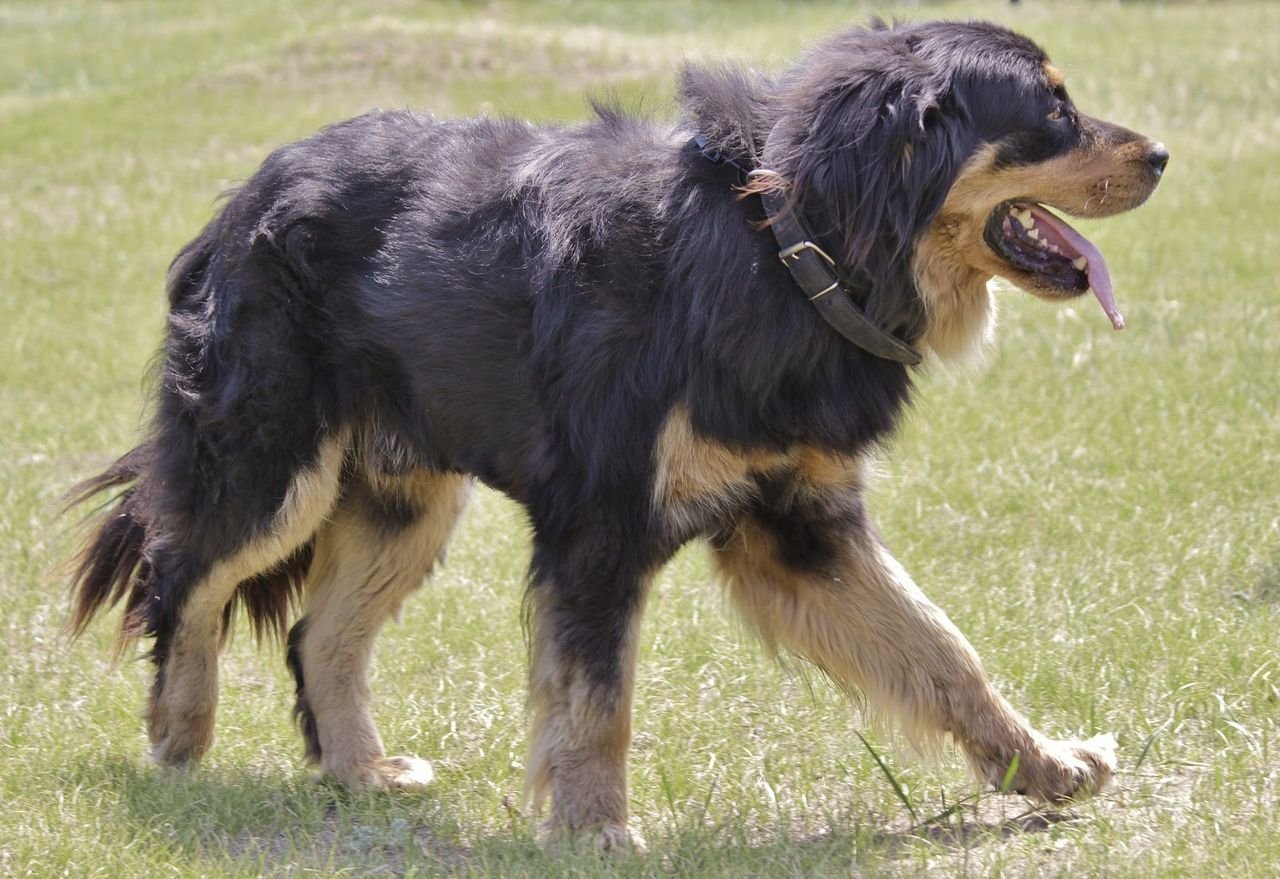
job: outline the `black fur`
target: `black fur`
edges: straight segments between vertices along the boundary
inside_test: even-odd
[[[307,541],[287,557],[269,569],[241,582],[232,599],[223,610],[223,638],[231,632],[236,611],[242,604],[259,641],[270,634],[284,632],[288,625],[289,611],[296,603],[301,594],[314,552],[314,541]]]
[[[307,619],[303,617],[297,621],[289,631],[287,638],[286,663],[295,680],[296,694],[293,716],[304,739],[304,753],[307,759],[317,763],[321,760],[322,752],[316,718],[307,698],[301,653],[301,644],[306,635]]]

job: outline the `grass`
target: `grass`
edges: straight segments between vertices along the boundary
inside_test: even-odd
[[[139,710],[148,675],[141,661],[109,666],[111,625],[103,621],[72,647],[59,638],[70,527],[51,518],[58,492],[131,444],[139,423],[141,376],[161,334],[166,261],[208,218],[218,191],[248,175],[271,147],[377,104],[567,120],[583,114],[582,89],[604,87],[667,114],[673,67],[686,57],[739,57],[775,65],[808,40],[871,10],[827,3],[446,3],[3,0],[0,4],[0,785],[0,876],[506,875],[679,875],[1270,876],[1280,868],[1280,346],[1280,305],[1274,287],[1280,241],[1280,84],[1273,61],[1280,7],[1270,4],[971,3],[879,8],[898,15],[993,16],[1045,43],[1084,109],[1163,138],[1174,156],[1164,185],[1141,213],[1085,228],[1108,254],[1130,328],[1116,336],[1094,306],[1058,308],[1004,295],[999,348],[979,375],[932,375],[886,459],[873,506],[891,547],[974,642],[1002,690],[1046,731],[1059,734],[1116,733],[1122,770],[1111,793],[1059,816],[1037,815],[1019,798],[979,794],[954,753],[932,762],[912,757],[800,666],[770,662],[726,612],[700,548],[689,548],[661,574],[645,625],[631,780],[635,823],[650,843],[649,855],[608,863],[582,853],[548,861],[518,806],[524,755],[524,651],[518,615],[528,537],[519,511],[493,494],[476,503],[443,571],[383,637],[375,671],[379,723],[390,748],[435,758],[439,780],[426,795],[383,797],[347,793],[309,780],[288,715],[292,695],[279,646],[236,641],[226,656],[218,745],[198,772],[175,776],[146,766]]]

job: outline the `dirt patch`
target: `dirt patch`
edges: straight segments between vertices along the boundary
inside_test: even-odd
[[[489,20],[468,21],[455,24],[421,25],[385,19],[371,21],[360,29],[332,33],[290,44],[270,60],[235,64],[204,81],[211,88],[242,86],[253,84],[314,89],[402,86],[422,91],[464,83],[515,76],[525,79],[546,78],[568,88],[582,89],[609,79],[634,79],[672,70],[678,58],[667,59],[665,51],[595,29],[559,29],[501,25]]]
[[[403,817],[392,817],[383,824],[371,822],[344,823],[333,813],[325,817],[321,830],[303,839],[295,832],[277,831],[269,834],[243,833],[225,839],[225,850],[209,854],[222,854],[242,864],[253,865],[265,876],[287,876],[348,869],[359,875],[376,876],[398,876],[404,874],[409,860],[419,867],[427,865],[449,871],[464,864],[469,854],[465,848],[440,838],[425,826],[412,824]]]

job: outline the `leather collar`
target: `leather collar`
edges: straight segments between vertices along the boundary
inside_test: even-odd
[[[866,351],[880,358],[909,365],[920,364],[922,357],[915,349],[878,325],[857,306],[842,280],[835,260],[817,244],[803,217],[789,206],[784,192],[766,190],[760,195],[771,228],[779,246],[779,257],[790,272],[798,287],[824,320],[844,338]],[[761,169],[749,169],[725,155],[703,135],[695,135],[688,144],[704,158],[715,164],[726,164],[738,170],[743,177],[772,173]]]

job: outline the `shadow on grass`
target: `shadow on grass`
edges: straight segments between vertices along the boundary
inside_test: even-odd
[[[71,783],[104,795],[104,802],[116,803],[135,832],[120,844],[145,846],[201,872],[209,867],[230,875],[274,875],[306,873],[368,875],[609,875],[632,876],[850,875],[882,863],[922,857],[946,857],[1022,835],[1040,833],[1076,817],[1071,813],[1027,813],[1006,817],[1008,800],[989,797],[922,824],[896,830],[868,821],[835,821],[841,828],[808,835],[791,835],[784,829],[750,829],[738,822],[715,827],[674,826],[650,835],[648,853],[610,859],[592,852],[562,852],[552,859],[537,844],[529,819],[513,813],[505,831],[489,825],[486,836],[471,837],[432,793],[386,795],[353,792],[302,777],[293,778],[237,771],[233,776],[205,768],[180,773],[121,759],[73,765]]]
[[[1280,606],[1280,554],[1253,568],[1245,582],[1240,584],[1240,588],[1230,593],[1230,597],[1243,607],[1262,606],[1275,609]]]
[[[928,842],[956,850],[976,847],[990,842],[1047,831],[1058,825],[1080,821],[1080,815],[1071,811],[1039,811],[1033,810],[1011,817],[952,817],[943,822],[930,822],[902,832],[884,832],[876,835],[877,841],[888,851],[897,852],[909,845]]]
[[[1272,606],[1280,606],[1280,556],[1264,567],[1254,584],[1253,597],[1255,601]]]
[[[165,769],[123,759],[109,759],[103,762],[82,762],[71,770],[74,785],[103,793],[124,812],[136,831],[128,842],[165,850],[194,866],[217,864],[251,876],[314,871],[401,875],[410,863],[419,871],[452,873],[471,858],[468,847],[460,843],[458,829],[430,793],[387,795],[355,793],[301,776],[293,778],[233,770],[233,775],[202,767],[188,772]],[[532,839],[507,841],[535,855],[539,851]]]

